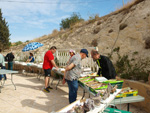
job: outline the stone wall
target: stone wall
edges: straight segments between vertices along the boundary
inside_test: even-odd
[[[130,87],[138,90],[138,95],[142,96],[146,99],[142,102],[134,103],[131,103],[139,108],[143,109],[144,110],[148,113],[150,112],[150,85],[136,81],[128,80],[124,80],[123,88],[124,87]]]

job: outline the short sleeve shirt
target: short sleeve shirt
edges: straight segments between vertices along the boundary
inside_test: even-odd
[[[4,56],[1,54],[0,55],[0,64],[1,62],[4,67],[5,65]]]
[[[30,62],[34,62],[34,57],[33,56],[29,56],[29,59],[33,58],[32,59]]]
[[[51,64],[51,60],[54,60],[54,57],[51,51],[50,50],[46,52],[44,57],[43,68],[44,69],[52,69],[53,67],[52,62]]]
[[[76,80],[80,77],[81,71],[81,58],[80,54],[78,54],[74,55],[71,59],[70,58],[69,65],[72,63],[76,66],[74,67],[70,70],[66,72],[65,80],[66,79],[71,81]]]

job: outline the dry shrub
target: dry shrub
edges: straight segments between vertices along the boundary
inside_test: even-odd
[[[99,18],[100,18],[98,14],[95,15],[95,20],[99,20]]]
[[[99,21],[98,20],[97,25],[99,25],[103,22]]]
[[[90,23],[94,23],[96,21],[100,19],[99,15],[97,14],[95,15],[89,16],[88,25]]]
[[[145,41],[145,49],[150,49],[150,37],[148,37]]]
[[[113,32],[113,29],[111,29],[108,31],[109,33]]]
[[[44,35],[38,38],[36,38],[28,42],[41,42],[39,41],[46,40],[48,38],[47,35]]]
[[[52,32],[51,36],[55,36],[60,32],[56,29],[54,29]]]
[[[93,32],[95,34],[96,34],[100,31],[100,27],[98,27],[94,29]]]
[[[135,8],[131,9],[131,7],[143,1],[146,1],[144,0],[132,0],[126,4],[122,7],[115,9],[117,10],[109,14],[102,17],[96,16],[94,17],[96,18],[90,19],[89,17],[89,20],[84,22],[83,25],[87,25],[91,23],[93,23],[97,20],[103,19],[105,22],[110,16],[115,15],[123,11],[125,11],[124,14],[125,13],[126,13],[130,10],[130,11],[135,10]],[[119,22],[120,24],[122,20],[120,20]],[[125,10],[129,9],[128,11],[126,11]],[[101,24],[100,22],[99,25]],[[98,25],[98,24],[97,23],[97,25]]]
[[[95,47],[98,46],[98,42],[97,39],[93,39],[91,43],[91,45]]]
[[[132,0],[130,1],[122,7],[120,8],[116,8],[118,9],[114,12],[113,13],[113,14],[117,14],[123,11],[125,11],[125,13],[127,13],[131,7],[143,1],[146,1],[144,0]]]
[[[122,30],[127,27],[127,24],[123,23],[119,26],[120,31],[121,30]]]
[[[84,24],[84,20],[83,20],[81,21],[80,21],[71,25],[70,26],[71,29],[76,28],[82,27]]]

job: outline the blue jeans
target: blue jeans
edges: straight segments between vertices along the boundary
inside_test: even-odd
[[[1,81],[4,76],[5,81],[7,79],[6,74],[2,74],[1,76],[0,74],[0,79]],[[3,65],[1,69],[6,69],[5,65],[4,67]]]
[[[66,80],[69,88],[69,103],[71,103],[75,101],[76,101],[77,95],[78,85],[78,81],[77,80],[69,81],[71,80]]]
[[[13,70],[13,62],[8,62],[8,70]]]

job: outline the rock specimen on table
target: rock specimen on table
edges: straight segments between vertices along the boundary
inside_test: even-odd
[[[108,85],[108,86],[106,90],[103,95],[102,99],[104,100],[108,98],[109,97],[111,92],[113,89],[113,88],[109,82]]]
[[[81,105],[79,106],[75,106],[74,109],[75,113],[84,113],[84,110],[82,106]]]
[[[94,106],[100,106],[101,102],[101,99],[100,92],[99,92],[95,95],[96,96],[91,99],[94,101]]]
[[[94,109],[94,101],[92,99],[88,99],[88,101],[84,103],[83,107],[85,112],[87,112]]]
[[[114,93],[116,90],[118,86],[116,84],[115,86],[111,91],[111,93]]]
[[[70,109],[72,110],[67,111],[67,113],[74,113],[74,109]]]
[[[79,105],[75,105],[71,110],[67,111],[67,113],[84,113],[84,111],[83,106]]]

